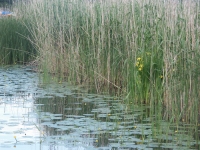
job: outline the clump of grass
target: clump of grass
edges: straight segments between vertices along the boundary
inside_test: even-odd
[[[31,39],[31,35],[28,29],[26,26],[28,23],[28,18],[23,17],[17,14],[15,15],[17,16],[1,16],[0,21],[0,30],[1,34],[0,39],[0,54],[1,52],[0,59],[0,64],[4,64],[5,65],[10,64],[14,64],[18,63],[23,64],[29,61],[34,59],[36,55],[36,51],[33,45],[30,40]]]
[[[92,2],[87,0],[80,1],[78,0],[69,1],[63,0],[34,0],[27,8],[29,11],[33,27],[31,31],[36,46],[39,52],[41,68],[47,73],[51,72],[57,74],[59,81],[65,79],[74,83],[82,83],[95,84],[97,91],[105,90],[121,94],[126,94],[129,102],[136,104],[147,104],[151,106],[152,114],[163,117],[159,114],[163,113],[165,118],[175,121],[179,121],[183,119],[186,121],[197,122],[198,112],[199,83],[199,31],[199,4],[194,1],[169,1],[146,0],[140,1],[134,0],[115,0],[105,1],[101,0]],[[165,109],[161,109],[164,105]]]

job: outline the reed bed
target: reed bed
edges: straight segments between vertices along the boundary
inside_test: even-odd
[[[0,65],[14,64],[18,63],[23,64],[31,60],[35,59],[36,55],[36,50],[31,42],[34,40],[30,40],[32,35],[30,33],[28,29],[26,26],[28,23],[28,18],[24,18],[24,17],[17,14],[15,15],[17,16],[0,16],[0,54],[1,52],[0,59]],[[28,27],[31,28],[31,26]]]
[[[33,0],[26,8],[26,16],[29,17],[32,28],[29,29],[33,38],[33,42],[39,53],[39,58],[40,68],[43,72],[56,74],[60,81],[67,80],[73,83],[95,85],[97,92],[106,91],[125,96],[125,102],[130,106],[133,104],[146,104],[150,106],[152,115],[161,119],[164,117],[172,121],[180,121],[198,123],[199,103],[199,93],[200,67],[199,58],[200,54],[199,37],[199,4],[195,1],[181,0],[165,0],[161,1],[153,0],[111,0],[107,1],[101,0],[96,1],[88,0]]]

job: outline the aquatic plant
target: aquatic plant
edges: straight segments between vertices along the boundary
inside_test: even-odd
[[[54,74],[58,77],[58,81],[67,80],[73,83],[95,85],[97,92],[106,91],[121,95],[127,95],[126,100],[127,104],[147,104],[151,106],[151,113],[162,119],[162,113],[166,119],[177,121],[183,120],[197,123],[199,102],[198,103],[199,91],[199,66],[199,36],[198,32],[199,28],[199,3],[194,1],[181,1],[177,0],[173,1],[141,0],[143,1],[131,0],[90,1],[86,0],[81,1],[77,0],[70,1],[62,0],[35,0],[26,7],[28,15],[34,28],[30,29],[36,46],[39,52],[40,66],[44,73],[50,73]]]
[[[35,59],[36,55],[36,51],[33,44],[31,43],[30,38],[31,40],[31,35],[28,28],[25,28],[28,24],[30,29],[31,27],[31,26],[28,22],[28,17],[24,17],[20,15],[20,11],[19,13],[18,11],[19,15],[17,13],[16,16],[1,16],[0,19],[0,30],[1,34],[0,39],[0,54],[1,52],[0,59],[0,65],[5,64],[3,65],[12,64],[23,64],[31,60]]]

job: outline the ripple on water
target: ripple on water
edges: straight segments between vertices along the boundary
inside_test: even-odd
[[[71,149],[79,147],[79,149],[91,149],[95,150],[102,149],[118,149],[122,150],[129,149],[176,149],[180,148],[183,149],[190,148],[190,146],[197,144],[192,135],[184,129],[189,129],[193,127],[179,128],[178,133],[174,134],[177,128],[177,125],[170,125],[164,121],[160,120],[159,131],[154,123],[150,123],[154,116],[145,118],[144,115],[144,111],[148,108],[134,106],[131,110],[124,104],[123,104],[121,99],[106,95],[88,94],[86,89],[81,90],[76,87],[70,86],[67,83],[59,84],[54,83],[46,85],[40,82],[37,73],[32,72],[30,68],[24,68],[17,66],[5,69],[0,68],[0,98],[0,149],[3,150],[15,147],[30,149],[34,147],[40,148],[40,145],[45,150],[55,147],[59,150],[64,149]],[[16,144],[15,136],[18,141]],[[170,140],[170,143],[165,142]]]

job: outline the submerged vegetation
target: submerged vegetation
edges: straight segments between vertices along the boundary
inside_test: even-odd
[[[27,5],[20,11],[23,17],[15,18],[6,18],[0,19],[0,29],[5,35],[0,37],[0,48],[1,56],[0,61],[6,63],[12,63],[20,61],[25,61],[33,59],[27,56],[35,56],[35,49],[37,50],[39,67],[46,74],[50,73],[56,74],[60,82],[64,80],[79,84],[84,84],[95,85],[97,92],[106,91],[126,97],[125,101],[131,109],[133,104],[148,104],[151,108],[151,114],[158,119],[164,118],[177,122],[181,121],[186,122],[190,122],[198,124],[199,102],[199,83],[200,78],[199,45],[199,3],[193,1],[165,0],[167,1],[147,0],[113,0],[105,1],[101,0],[97,1],[83,0],[34,0]],[[10,28],[6,31],[2,24]],[[30,54],[26,55],[25,51]]]

